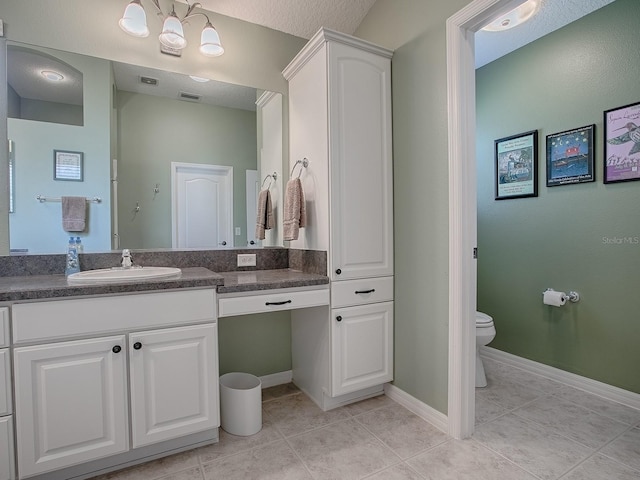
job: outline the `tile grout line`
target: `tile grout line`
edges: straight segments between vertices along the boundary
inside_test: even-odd
[[[476,443],[480,447],[488,450],[503,459],[510,464],[515,466],[520,470],[524,471],[538,480],[542,480],[541,477],[533,473],[523,466],[512,460],[501,453],[497,451],[486,445],[480,441],[475,439],[476,438],[471,437],[470,440]]]

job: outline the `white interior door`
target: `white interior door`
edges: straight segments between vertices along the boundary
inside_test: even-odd
[[[246,224],[247,228],[247,246],[259,246],[263,243],[255,237],[255,231],[257,215],[257,200],[260,186],[259,183],[257,170],[246,170],[246,202],[247,220]]]
[[[172,248],[233,248],[232,220],[233,216],[233,167],[201,164],[192,164],[172,162]]]

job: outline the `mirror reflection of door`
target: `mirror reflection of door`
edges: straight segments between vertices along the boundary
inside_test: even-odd
[[[247,222],[247,246],[252,247],[260,246],[263,243],[255,236],[257,217],[257,202],[259,189],[258,178],[258,174],[257,170],[246,170],[246,204],[247,212],[246,216]]]
[[[201,164],[194,164],[171,162],[172,191],[172,248],[205,248],[209,249],[233,247],[232,222],[233,200],[232,194],[233,176],[233,167]]]

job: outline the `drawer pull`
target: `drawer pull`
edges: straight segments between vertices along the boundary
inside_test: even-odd
[[[355,294],[367,294],[375,292],[375,289],[369,289],[371,290],[355,291]]]
[[[283,305],[287,304],[292,303],[292,300],[286,300],[288,301],[274,302],[266,302],[265,305],[267,306],[274,305],[278,306],[279,305]]]

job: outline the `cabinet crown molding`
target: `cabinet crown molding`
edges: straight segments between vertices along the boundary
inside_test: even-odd
[[[393,50],[388,49],[358,38],[329,29],[322,27],[318,31],[308,42],[283,71],[283,75],[287,81],[291,79],[304,64],[326,43],[330,41],[336,42],[351,46],[391,59],[393,55]]]

